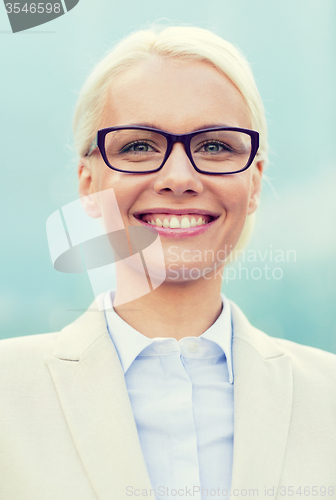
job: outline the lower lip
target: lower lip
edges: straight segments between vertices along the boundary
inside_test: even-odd
[[[137,219],[140,223],[148,228],[153,230],[157,232],[161,236],[172,238],[185,238],[202,234],[212,227],[216,223],[219,218],[218,218],[210,222],[202,225],[189,228],[166,228],[152,225],[140,219]]]

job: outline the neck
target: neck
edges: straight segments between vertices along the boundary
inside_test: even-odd
[[[205,332],[218,318],[222,310],[221,291],[221,280],[214,272],[210,279],[209,275],[205,278],[180,282],[166,281],[152,291],[134,300],[122,303],[121,296],[125,296],[125,286],[117,286],[114,304],[114,308],[118,315],[132,327],[149,338],[158,337],[172,337],[178,340],[187,336],[198,336]],[[118,277],[117,283],[131,283],[134,289],[134,280],[127,279]]]

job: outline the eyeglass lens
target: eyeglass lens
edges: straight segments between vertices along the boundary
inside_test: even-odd
[[[159,133],[146,130],[124,129],[109,132],[105,137],[105,151],[109,164],[121,171],[142,172],[159,169],[164,159],[167,148],[167,139]],[[251,152],[252,145],[250,135],[239,131],[218,130],[197,134],[191,139],[190,146],[191,155],[197,168],[206,172],[217,173],[235,172],[241,170],[247,165]]]

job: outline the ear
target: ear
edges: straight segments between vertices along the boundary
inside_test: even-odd
[[[264,164],[264,161],[258,161],[252,167],[253,171],[251,185],[250,197],[248,211],[248,215],[252,214],[257,208],[259,204],[260,199],[261,187],[261,183]]]
[[[97,203],[95,193],[93,181],[93,169],[94,167],[91,161],[87,157],[82,157],[78,164],[79,190],[80,195],[82,204],[84,209],[89,216],[93,218],[97,218],[101,217],[101,212]]]

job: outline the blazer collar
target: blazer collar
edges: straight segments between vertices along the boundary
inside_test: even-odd
[[[108,334],[104,311],[98,309],[96,301],[93,301],[89,308],[78,318],[72,323],[63,328],[59,334],[54,347],[53,356],[60,359],[78,361],[82,358],[85,353],[99,338]],[[284,355],[283,351],[279,348],[275,340],[251,325],[239,307],[234,302],[229,301],[232,313],[233,330],[233,336],[235,341],[242,340],[251,346],[265,360]]]
[[[234,446],[232,480],[231,490],[233,499],[242,498],[246,492],[241,493],[242,489],[258,489],[258,497],[269,497],[273,489],[276,498],[281,477],[288,436],[292,406],[293,389],[291,360],[278,346],[276,341],[250,325],[245,316],[235,304],[231,303],[233,323],[233,366],[235,375],[234,390]]]
[[[54,351],[52,356],[46,356],[45,361],[51,373],[67,424],[81,461],[98,499],[107,500],[114,498],[122,500],[129,498],[126,492],[127,486],[149,490],[151,486],[141,448],[130,402],[128,396],[123,373],[118,356],[107,331],[104,312],[98,311],[95,301],[86,313],[62,330],[57,339]]]
[[[72,361],[79,361],[83,356],[87,350],[91,348],[96,341],[107,333],[106,323],[103,311],[99,311],[95,300],[86,311],[72,323],[63,328],[59,334],[56,341],[53,353],[54,358]]]

